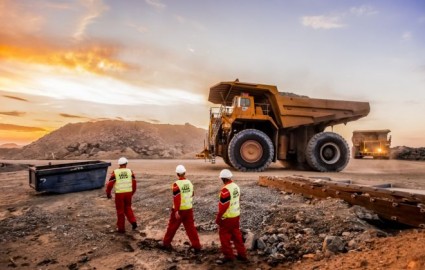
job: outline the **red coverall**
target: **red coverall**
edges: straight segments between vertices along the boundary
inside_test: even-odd
[[[136,222],[136,219],[133,212],[132,207],[132,197],[135,192],[137,187],[134,173],[132,172],[132,192],[119,193],[115,193],[115,201],[117,216],[117,228],[118,232],[125,233],[125,217],[127,217],[128,221],[132,224]],[[115,184],[116,177],[114,171],[113,171],[110,177],[109,181],[107,185],[106,192],[108,199],[111,195],[111,192]]]
[[[230,201],[231,197],[230,193],[228,189],[226,189],[226,185],[232,183],[232,180],[223,187],[220,194],[219,211],[216,218],[216,222],[219,226],[219,234],[221,245],[221,249],[226,259],[232,260],[236,258],[233,251],[231,241],[233,243],[237,251],[238,256],[243,259],[247,258],[246,250],[245,248],[240,229],[240,216],[232,218],[228,218],[222,219],[223,215],[230,206]]]
[[[166,233],[163,240],[163,245],[168,248],[171,247],[171,243],[179,227],[183,223],[186,233],[191,243],[192,247],[196,250],[200,250],[201,246],[196,228],[194,222],[193,209],[183,210],[175,210],[180,209],[181,201],[181,197],[180,190],[177,184],[175,182],[173,185],[173,206],[170,217]],[[180,217],[177,220],[176,215],[177,211]],[[179,180],[184,180],[184,177],[180,177]]]

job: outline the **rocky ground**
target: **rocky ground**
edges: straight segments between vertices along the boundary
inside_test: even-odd
[[[315,172],[300,172],[283,170],[276,165],[262,173],[235,173],[235,181],[240,185],[242,193],[241,203],[242,213],[241,224],[251,260],[249,264],[235,263],[225,266],[217,266],[214,261],[220,256],[219,241],[214,219],[217,208],[218,193],[221,185],[217,178],[218,172],[226,166],[220,161],[215,166],[200,160],[130,160],[130,166],[136,174],[139,188],[134,198],[134,209],[139,222],[138,231],[129,230],[124,236],[115,233],[115,214],[113,201],[106,198],[103,189],[58,195],[52,194],[38,194],[28,186],[28,172],[23,165],[10,165],[11,161],[4,161],[0,167],[0,185],[2,192],[0,199],[0,269],[315,269],[425,269],[424,231],[391,226],[382,222],[372,213],[358,206],[351,206],[342,201],[333,199],[307,199],[301,196],[257,186],[258,175],[281,176],[299,174],[315,177]],[[173,244],[175,248],[172,252],[160,250],[158,244],[166,229],[171,202],[170,185],[174,179],[173,170],[178,163],[183,163],[188,170],[188,177],[195,184],[195,218],[203,248],[201,254],[196,255],[189,252],[187,239],[182,228],[177,234]],[[390,182],[405,187],[425,189],[425,163],[389,160],[352,160],[344,172],[336,174],[319,174],[334,178],[360,180],[374,182]],[[45,164],[46,161],[19,161],[19,163]]]

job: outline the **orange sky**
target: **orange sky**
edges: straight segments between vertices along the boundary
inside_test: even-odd
[[[2,21],[0,29],[0,144],[7,143],[27,144],[68,123],[113,119],[159,123],[182,124],[187,122],[206,129],[210,105],[207,101],[209,87],[220,81],[229,81],[238,78],[242,81],[277,85],[280,90],[317,98],[370,101],[371,111],[369,116],[346,126],[335,127],[349,142],[354,129],[392,129],[393,145],[425,146],[425,127],[419,120],[425,113],[425,9],[422,1],[411,1],[407,4],[403,1],[392,0],[381,2],[367,1],[360,5],[335,0],[318,2],[314,5],[304,1],[289,1],[265,2],[252,0],[240,1],[186,1],[182,3],[158,0],[132,1],[92,0],[86,1],[21,0],[0,0],[0,17]]]

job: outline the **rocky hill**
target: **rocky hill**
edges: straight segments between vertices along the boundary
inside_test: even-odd
[[[8,148],[6,149],[14,148],[18,148],[22,147],[14,143],[4,143],[6,144],[2,144],[1,143],[0,148]]]
[[[140,121],[118,121],[108,120],[104,121],[68,124],[63,127],[16,151],[4,151],[0,152],[0,158],[7,159],[114,159],[124,156],[128,158],[152,159],[161,158],[169,159],[176,158],[192,158],[203,149],[204,139],[206,134],[206,130],[187,124],[183,125],[153,124]]]

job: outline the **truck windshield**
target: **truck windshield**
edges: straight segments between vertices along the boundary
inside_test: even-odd
[[[240,106],[243,107],[250,107],[250,99],[246,98],[241,98]]]

